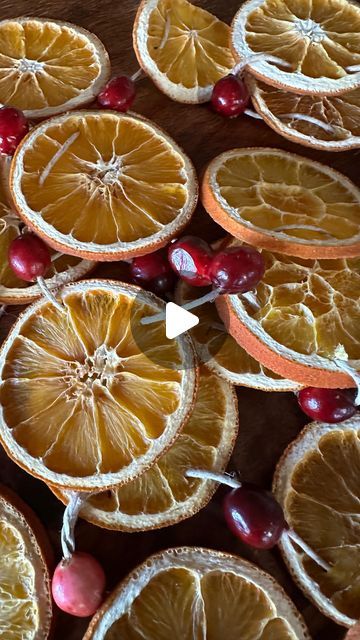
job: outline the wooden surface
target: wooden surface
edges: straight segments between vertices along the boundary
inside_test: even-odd
[[[322,616],[302,595],[290,580],[278,552],[254,552],[235,539],[226,528],[221,513],[221,488],[210,505],[196,516],[172,528],[143,534],[126,534],[107,532],[80,521],[77,528],[77,548],[94,553],[103,564],[110,588],[138,563],[157,550],[177,545],[199,545],[228,551],[249,558],[274,575],[285,588],[304,615],[314,640],[337,640],[344,637],[345,631]],[[234,120],[225,120],[211,112],[208,106],[186,106],[174,103],[155,88],[150,80],[146,79],[138,83],[138,92],[134,110],[152,119],[167,130],[190,156],[199,172],[210,159],[220,152],[236,146],[270,146],[286,149],[324,162],[343,172],[359,184],[358,151],[335,154],[316,151],[290,143],[276,134],[263,123],[244,116]],[[297,406],[294,396],[290,394],[267,394],[253,390],[239,389],[240,433],[231,464],[240,471],[242,478],[269,487],[276,462],[286,446],[298,433],[305,421]],[[132,48],[131,31],[137,4],[137,0],[40,0],[35,4],[26,0],[0,1],[1,18],[30,14],[72,21],[95,32],[101,39],[109,52],[114,73],[134,73],[138,67]],[[4,452],[0,452],[0,480],[17,491],[26,502],[33,507],[47,528],[56,552],[59,557],[59,536],[63,508],[52,495],[45,485],[26,474],[9,461]],[[80,640],[88,622],[59,614],[56,627],[55,640]],[[222,236],[222,231],[199,206],[189,230],[212,240]],[[240,0],[201,0],[200,4],[229,23],[239,4]],[[126,277],[127,267],[118,263],[99,266],[95,274],[101,276]],[[9,308],[0,322],[2,338],[16,317],[16,309]]]

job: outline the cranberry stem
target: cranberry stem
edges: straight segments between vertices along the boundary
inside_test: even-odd
[[[221,483],[235,489],[242,486],[240,481],[228,474],[219,473],[200,469],[188,469],[185,473],[186,477],[193,478],[209,480]]]
[[[187,310],[195,308],[202,305],[206,303],[212,302],[221,294],[221,290],[217,289],[212,289],[211,291],[197,299],[189,302],[183,305],[182,304],[182,308]],[[161,313],[146,317],[141,319],[140,324],[146,325],[154,323],[165,319],[165,313],[161,311]]]
[[[41,291],[45,298],[46,298],[59,310],[63,313],[67,312],[66,311],[65,307],[57,301],[57,300],[54,295],[49,289],[46,283],[46,282],[42,276],[38,276],[36,281]]]
[[[287,537],[297,545],[317,564],[326,571],[329,571],[331,568],[331,566],[317,554],[310,547],[293,529],[286,529],[282,535],[282,539]]]
[[[63,521],[61,533],[61,542],[63,557],[66,561],[70,560],[75,550],[75,526],[83,504],[89,494],[81,492],[70,492],[69,501],[65,509],[63,516]]]

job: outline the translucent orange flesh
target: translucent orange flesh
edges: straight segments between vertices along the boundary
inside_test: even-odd
[[[360,11],[358,7],[344,0],[333,0],[329,3],[322,0],[266,0],[250,13],[246,22],[246,43],[256,53],[264,52],[277,56],[291,65],[290,72],[300,72],[310,78],[318,78],[322,77],[334,79],[341,78],[347,74],[345,67],[358,64],[360,60]]]
[[[301,238],[315,245],[327,240],[332,244],[352,238],[360,240],[360,202],[358,193],[351,191],[349,187],[317,167],[305,162],[300,157],[253,152],[227,158],[217,172],[216,179],[220,193],[226,203],[236,211],[239,221],[243,220],[247,226],[253,226],[264,231],[281,232],[294,239]]]
[[[66,296],[66,314],[49,305],[33,315],[23,326],[20,334],[14,341],[7,356],[0,393],[6,424],[12,431],[12,436],[31,456],[41,459],[48,469],[73,476],[86,476],[100,473],[117,472],[145,453],[167,427],[169,417],[179,406],[181,372],[166,367],[167,362],[182,363],[178,343],[165,339],[163,322],[141,328],[140,318],[152,310],[124,294],[115,294],[96,289],[85,293],[74,292]],[[134,340],[131,330],[131,321],[138,327],[138,345]]]
[[[317,584],[323,595],[330,599],[334,606],[345,615],[355,619],[360,618],[360,552],[359,535],[360,493],[359,486],[360,450],[359,431],[334,431],[322,436],[316,449],[307,453],[296,465],[291,478],[291,486],[285,503],[287,521],[312,548],[331,565],[330,570],[325,572],[306,556],[302,555],[301,560],[305,570]]]
[[[151,14],[149,22],[147,46],[149,54],[161,72],[167,75],[170,81],[176,84],[181,84],[187,88],[204,87],[214,84],[217,80],[226,75],[235,65],[229,46],[230,30],[228,26],[206,11],[185,0],[160,0]]]
[[[295,133],[297,132],[307,136],[313,137],[317,140],[330,141],[339,141],[360,136],[360,88],[338,96],[323,97],[307,95],[298,95],[269,86],[259,80],[257,82],[259,96],[274,117],[279,119],[281,123]],[[292,118],[290,114],[298,114],[315,118],[326,125],[331,125],[332,132],[304,119]]]
[[[25,22],[9,21],[0,24],[0,102],[24,110],[34,110],[61,105],[74,98],[91,85],[100,73],[100,66],[93,47],[85,36],[72,29],[49,22],[42,22],[32,19]]]
[[[159,232],[177,217],[187,202],[187,177],[183,158],[162,135],[156,133],[150,125],[126,116],[119,118],[115,114],[101,112],[97,114],[71,115],[63,123],[50,125],[38,135],[34,144],[26,150],[24,160],[24,172],[21,182],[21,188],[29,207],[36,212],[57,231],[69,235],[82,242],[94,242],[103,245],[137,240]],[[39,177],[56,153],[74,134],[78,136],[64,152],[52,168],[47,178],[40,184]]]
[[[211,469],[225,457],[226,445],[226,434],[229,440],[227,449],[230,456],[233,428],[226,424],[228,408],[228,401],[217,376],[202,369],[199,388],[195,406],[191,416],[177,440],[158,462],[137,479],[118,488],[91,497],[89,503],[99,510],[119,512],[119,524],[121,524],[121,514],[135,515],[144,514],[167,514],[171,519],[171,510],[180,508],[181,502],[186,510],[186,502],[198,489],[200,481],[184,477],[184,468],[202,468]],[[220,444],[222,447],[221,452],[217,450]],[[226,464],[227,460],[222,461]]]
[[[149,640],[204,640],[219,640],[226,629],[226,640],[252,640],[256,637],[260,640],[296,640],[296,636],[285,619],[278,617],[274,604],[265,592],[253,583],[234,573],[217,570],[210,571],[204,576],[196,575],[196,569],[192,571],[184,568],[173,568],[160,572],[151,579],[131,605],[127,613],[115,622],[104,636],[105,640],[139,640],[145,638]]]

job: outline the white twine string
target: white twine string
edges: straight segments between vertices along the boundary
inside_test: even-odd
[[[6,309],[6,305],[2,304],[1,306],[0,304],[0,319],[4,314]]]
[[[63,305],[59,303],[55,296],[49,289],[44,278],[40,276],[39,276],[36,281],[41,291],[45,298],[47,298],[57,309],[63,313],[66,313],[66,309]]]
[[[343,371],[351,376],[355,384],[357,389],[357,393],[354,402],[356,406],[360,406],[360,374],[344,360],[336,359],[334,361],[337,366]]]
[[[351,73],[355,72],[359,72],[360,70],[360,65],[350,65],[345,68],[346,71]]]
[[[133,82],[135,82],[145,76],[145,75],[142,69],[140,67],[135,73],[131,75],[130,80]]]
[[[74,132],[61,146],[52,157],[47,164],[43,170],[39,178],[39,182],[40,186],[42,186],[54,166],[58,161],[63,154],[67,151],[73,142],[77,139],[81,132]]]
[[[256,294],[252,291],[248,291],[240,295],[241,298],[243,298],[257,311],[261,309],[261,306],[258,301]]]
[[[296,113],[281,114],[276,117],[281,118],[279,119],[285,118],[297,120],[306,121],[317,126],[330,133],[334,133],[335,129],[330,124],[322,122],[322,121],[312,116],[295,112]]]
[[[249,116],[255,119],[262,120],[263,122],[263,117],[255,111],[251,109],[245,109],[244,114],[245,112],[245,115]]]
[[[228,486],[234,489],[240,488],[242,484],[240,481],[230,475],[210,471],[201,469],[192,469],[192,468],[185,471],[185,476],[188,477],[206,480],[212,480]],[[287,529],[282,533],[282,537],[286,537],[293,541],[315,562],[326,571],[330,570],[330,565],[325,561],[292,529]]]
[[[82,507],[87,498],[91,494],[80,492],[71,492],[69,502],[65,509],[63,516],[63,521],[61,533],[61,543],[63,556],[65,560],[69,560],[75,551],[75,526]]]
[[[231,74],[237,75],[242,73],[248,64],[259,61],[262,61],[281,65],[287,67],[291,67],[291,64],[284,60],[276,56],[270,54],[260,53],[255,53],[257,54],[252,54],[245,58],[232,68]]]
[[[189,310],[197,307],[209,302],[213,302],[222,292],[218,289],[212,289],[211,291],[199,298],[182,305],[181,309]],[[140,319],[140,324],[146,325],[154,323],[165,319],[167,315],[163,312]]]

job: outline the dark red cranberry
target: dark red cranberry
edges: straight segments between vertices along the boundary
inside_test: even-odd
[[[298,402],[304,413],[314,420],[330,423],[337,423],[353,416],[356,411],[356,406],[354,402],[354,391],[345,389],[329,389],[309,387],[299,391],[298,396]]]
[[[248,90],[243,80],[231,74],[217,81],[213,89],[211,100],[212,105],[215,111],[227,117],[235,117],[243,113],[247,107],[250,97]]]
[[[19,236],[12,241],[9,248],[8,256],[9,264],[12,269],[18,278],[30,282],[36,281],[37,277],[43,277],[51,264],[51,259],[49,250],[47,246],[39,237],[32,233],[26,233]]]
[[[193,286],[203,287],[211,284],[211,280],[209,276],[209,269],[212,262],[213,253],[209,245],[203,240],[194,236],[186,236],[170,245],[168,251],[168,257],[170,265],[181,278]]]
[[[15,152],[16,148],[29,129],[29,123],[22,111],[12,107],[2,107],[0,110],[0,153],[8,155],[12,155]]]
[[[136,94],[135,84],[128,76],[119,76],[108,82],[99,94],[97,99],[99,104],[103,107],[121,112],[126,112],[131,108]]]
[[[168,261],[166,250],[161,249],[150,254],[135,258],[133,260],[130,267],[130,272],[132,280],[137,284],[141,285],[159,295],[166,293],[172,290],[176,281],[176,277]]]
[[[231,531],[238,537],[246,543],[255,548],[269,549],[275,546],[278,542],[287,526],[281,506],[275,499],[271,493],[251,484],[244,483],[241,487],[233,490],[226,495],[224,501],[224,513],[226,521]]]
[[[239,247],[231,247],[216,254],[211,263],[209,273],[213,286],[225,293],[244,293],[256,287],[263,276],[265,271],[265,264],[261,253],[252,247],[244,246]]]

